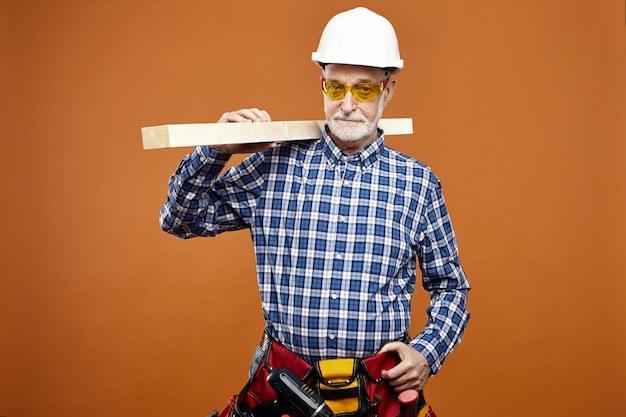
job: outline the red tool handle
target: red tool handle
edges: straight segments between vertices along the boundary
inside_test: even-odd
[[[400,405],[400,417],[416,417],[418,413],[418,404],[419,394],[417,390],[409,389],[404,391],[399,394],[398,398]]]

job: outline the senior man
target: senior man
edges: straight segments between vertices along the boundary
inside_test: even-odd
[[[167,200],[161,211],[162,229],[179,237],[214,236],[226,231],[249,229],[256,254],[257,276],[266,326],[261,345],[254,355],[248,383],[220,414],[224,416],[278,416],[285,414],[266,382],[267,374],[277,367],[290,368],[324,397],[334,413],[347,416],[398,415],[397,398],[390,394],[413,389],[421,392],[429,377],[437,373],[448,355],[459,344],[469,318],[466,306],[469,283],[459,261],[457,244],[438,178],[426,165],[385,145],[383,132],[377,125],[398,84],[393,77],[403,66],[395,30],[387,19],[363,7],[336,14],[327,24],[312,59],[320,67],[326,125],[320,139],[308,141],[200,147],[184,158],[170,180]],[[407,334],[411,319],[411,299],[416,287],[419,267],[422,287],[431,294],[425,329],[413,338]],[[218,122],[263,122],[272,120],[266,111],[253,108],[224,113]],[[252,153],[242,163],[220,174],[232,153]],[[393,356],[393,362],[379,362]]]

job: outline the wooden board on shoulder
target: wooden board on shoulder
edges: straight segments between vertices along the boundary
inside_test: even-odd
[[[213,123],[175,124],[146,127],[142,127],[143,149],[155,149],[243,143],[280,142],[288,141],[315,139],[320,137],[325,121],[276,121],[274,122],[252,123]],[[379,120],[379,127],[383,129],[386,135],[408,135],[413,133],[412,118],[390,118]]]

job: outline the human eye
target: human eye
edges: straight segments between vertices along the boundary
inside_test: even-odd
[[[342,90],[344,89],[344,85],[338,82],[330,81],[328,82],[327,83],[327,88],[328,90],[337,91]]]
[[[359,83],[354,86],[354,88],[358,91],[362,93],[370,93],[374,91],[372,84],[366,83]]]

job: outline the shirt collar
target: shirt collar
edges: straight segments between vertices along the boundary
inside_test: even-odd
[[[323,131],[323,135],[322,139],[323,145],[323,152],[328,164],[334,167],[346,160],[346,157],[349,156],[350,160],[361,165],[364,170],[368,168],[378,159],[381,152],[384,147],[384,132],[378,127],[378,136],[376,140],[354,154],[348,155],[344,153],[334,142],[329,135],[326,127]]]

